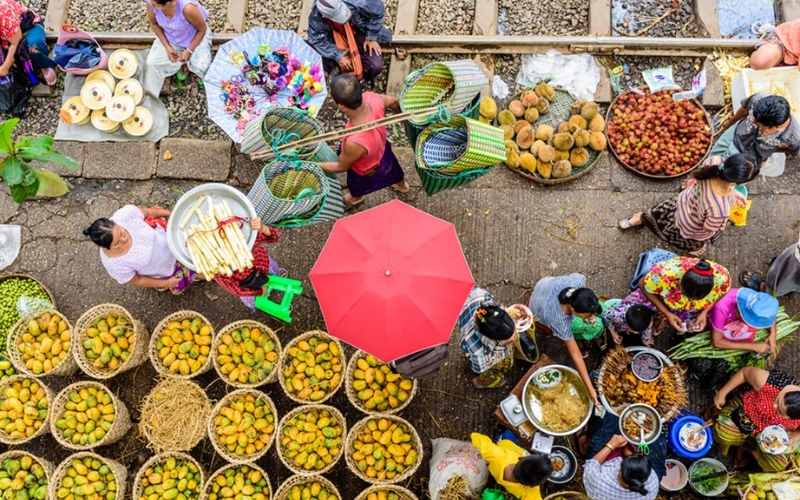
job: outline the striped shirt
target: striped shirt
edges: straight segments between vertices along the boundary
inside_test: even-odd
[[[540,323],[552,329],[552,334],[563,341],[574,340],[571,327],[573,316],[564,314],[558,299],[559,293],[566,288],[580,288],[585,287],[585,276],[575,273],[570,275],[544,278],[537,282],[534,288],[528,305],[533,314],[537,317]]]
[[[511,354],[511,346],[502,346],[499,342],[482,335],[478,329],[475,319],[475,314],[479,307],[486,305],[500,306],[486,290],[476,287],[470,293],[457,321],[457,326],[460,330],[458,338],[461,349],[470,362],[472,371],[479,374],[488,370]]]
[[[678,195],[675,219],[675,224],[683,238],[698,241],[704,241],[711,238],[726,227],[729,213],[736,201],[736,197],[733,192],[727,196],[721,196],[715,193],[710,179],[698,181],[684,190]],[[714,156],[705,161],[703,166],[719,166],[722,162],[722,157]]]
[[[655,471],[652,471],[645,482],[646,496],[624,488],[619,484],[619,475],[623,458],[618,456],[601,464],[596,460],[590,459],[585,462],[583,480],[587,496],[592,500],[654,500],[659,492],[659,480]]]

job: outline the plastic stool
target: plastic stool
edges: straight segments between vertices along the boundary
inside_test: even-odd
[[[295,295],[301,294],[303,290],[301,281],[275,275],[269,275],[269,280],[265,287],[267,290],[265,295],[257,296],[253,302],[256,308],[272,316],[289,323],[292,321],[291,314],[292,307],[291,304]],[[273,291],[283,292],[281,303],[277,303],[268,299]]]

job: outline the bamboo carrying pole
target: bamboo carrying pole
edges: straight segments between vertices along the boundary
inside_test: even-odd
[[[414,118],[420,118],[432,115],[440,112],[441,107],[437,106],[415,111],[395,114],[385,118],[344,130],[334,131],[284,144],[278,147],[278,152],[282,152],[307,147],[323,142],[338,140],[353,134],[371,130],[380,127],[402,122]],[[261,159],[270,159],[274,158],[274,151],[268,151],[249,155],[254,160]]]

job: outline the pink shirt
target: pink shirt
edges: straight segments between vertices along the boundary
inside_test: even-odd
[[[732,288],[729,292],[716,302],[708,314],[709,321],[714,329],[723,333],[723,337],[728,340],[740,342],[752,342],[755,334],[755,328],[749,327],[740,319],[736,317],[736,300],[740,288]]]
[[[144,222],[144,215],[140,209],[133,205],[126,205],[115,212],[110,219],[128,231],[132,240],[131,247],[126,254],[118,257],[109,257],[105,254],[104,249],[100,248],[100,258],[109,275],[121,284],[128,283],[136,274],[156,278],[163,278],[171,276],[174,272],[176,261],[167,244],[166,231],[161,227],[154,229]]]
[[[364,175],[370,169],[380,164],[382,158],[385,151],[385,146],[387,138],[387,128],[384,126],[367,131],[354,134],[343,139],[357,143],[367,150],[367,154],[358,159],[351,168],[354,172],[360,175]],[[386,117],[383,99],[378,94],[371,92],[364,92],[361,100],[371,108],[371,113],[368,121],[372,122]],[[353,125],[348,121],[345,128],[351,128]]]

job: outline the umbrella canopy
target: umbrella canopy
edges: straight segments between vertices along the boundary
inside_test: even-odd
[[[377,207],[337,221],[309,276],[319,301],[330,334],[386,362],[447,341],[474,282],[453,225],[399,201],[395,200]]]
[[[314,117],[323,104],[327,94],[321,56],[302,40],[294,31],[255,28],[226,43],[221,45],[204,79],[207,95],[209,116],[236,142],[241,142],[244,128],[248,122],[272,107],[295,107],[309,111]]]

